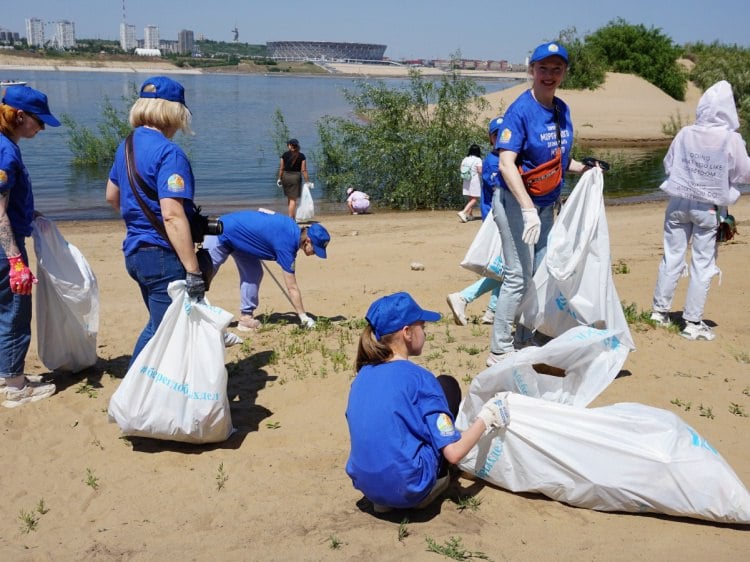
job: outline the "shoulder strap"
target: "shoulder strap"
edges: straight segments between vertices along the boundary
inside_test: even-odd
[[[131,132],[126,139],[125,148],[126,165],[129,183],[134,196],[145,216],[160,236],[174,249],[174,248],[166,232],[163,222],[159,220],[147,205],[141,196],[136,186],[136,182],[138,182],[138,186],[145,191],[144,186],[152,192],[155,191],[146,185],[144,180],[137,172],[134,159],[133,146],[133,133]]]
[[[556,136],[557,140],[558,148],[561,149],[561,141],[560,118],[560,110],[558,104],[553,101],[554,111],[554,119],[556,127]]]

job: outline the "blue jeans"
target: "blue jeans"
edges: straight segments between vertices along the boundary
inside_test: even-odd
[[[6,378],[24,374],[25,359],[31,340],[32,296],[15,294],[11,291],[9,279],[10,268],[6,253],[0,247],[0,377]],[[28,264],[28,257],[26,252],[24,237],[16,238],[16,243],[23,257],[24,262]]]
[[[532,332],[526,327],[518,325],[513,337],[513,328],[520,304],[533,277],[534,273],[544,257],[547,247],[547,239],[554,221],[554,204],[541,208],[537,207],[541,224],[540,239],[533,248],[522,241],[522,235],[524,227],[521,209],[515,197],[506,189],[496,188],[493,199],[493,210],[496,224],[501,237],[504,266],[504,279],[501,285],[496,308],[493,328],[490,338],[490,352],[499,354],[515,350],[514,344],[520,346],[532,337]]]
[[[491,295],[488,305],[489,310],[495,311],[501,283],[501,281],[492,278],[482,277],[474,283],[465,288],[459,293],[466,303],[472,302],[485,293],[491,291]]]
[[[143,300],[149,312],[149,320],[137,340],[130,363],[135,359],[143,348],[153,336],[158,328],[167,309],[172,302],[167,290],[169,283],[176,280],[183,280],[186,276],[185,270],[175,252],[161,247],[149,246],[139,248],[132,254],[125,257],[125,263],[128,274],[139,284]]]

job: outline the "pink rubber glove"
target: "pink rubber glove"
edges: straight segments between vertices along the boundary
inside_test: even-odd
[[[16,294],[25,295],[30,295],[32,291],[32,285],[37,283],[37,279],[32,273],[28,266],[24,262],[22,257],[19,253],[19,255],[8,257],[10,267],[9,278],[11,291]]]

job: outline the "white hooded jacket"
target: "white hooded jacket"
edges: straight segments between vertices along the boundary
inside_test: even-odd
[[[721,80],[705,91],[698,103],[695,123],[682,128],[675,137],[664,159],[665,172],[669,175],[660,188],[672,196],[723,206],[734,204],[741,194],[734,186],[739,183],[750,183],[750,161],[743,138],[736,131],[739,127],[739,120],[730,83]]]

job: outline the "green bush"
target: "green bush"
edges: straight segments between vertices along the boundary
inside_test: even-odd
[[[681,49],[659,29],[652,27],[648,29],[643,24],[631,25],[619,17],[586,37],[586,44],[602,57],[605,64],[611,71],[635,74],[642,77],[658,87],[675,99],[684,100],[687,83],[687,73],[675,62],[681,53]]]
[[[689,44],[684,47],[685,57],[693,61],[695,65],[689,76],[703,91],[720,80],[727,80],[732,86],[741,122],[740,132],[746,140],[750,138],[750,71],[750,49],[739,47],[735,45],[721,45],[715,42],[709,45],[701,43]]]
[[[73,155],[72,164],[79,166],[109,166],[113,160],[115,152],[120,142],[130,133],[131,129],[128,119],[128,109],[121,111],[114,106],[109,98],[105,96],[102,111],[102,119],[97,126],[98,134],[89,128],[75,122],[72,117],[67,114],[62,114],[61,121],[66,127],[69,147]],[[131,94],[130,98],[123,96],[122,101],[126,108],[130,107],[138,97],[138,87],[131,82]]]
[[[574,27],[561,32],[559,40],[567,49],[569,56],[570,64],[564,80],[560,87],[564,89],[595,89],[602,85],[606,77],[607,67],[605,61],[596,48],[588,44],[578,36],[576,29]]]
[[[486,108],[487,102],[481,96],[485,90],[473,80],[452,73],[434,81],[425,79],[417,70],[411,70],[408,88],[390,88],[383,82],[360,82],[355,90],[346,90],[344,94],[358,120],[327,116],[318,122],[320,149],[317,174],[325,183],[329,198],[341,199],[347,186],[351,185],[368,193],[378,204],[397,209],[430,209],[454,207],[462,203],[458,165],[472,143],[479,144],[486,151],[488,142],[484,125],[478,125],[479,112]]]

